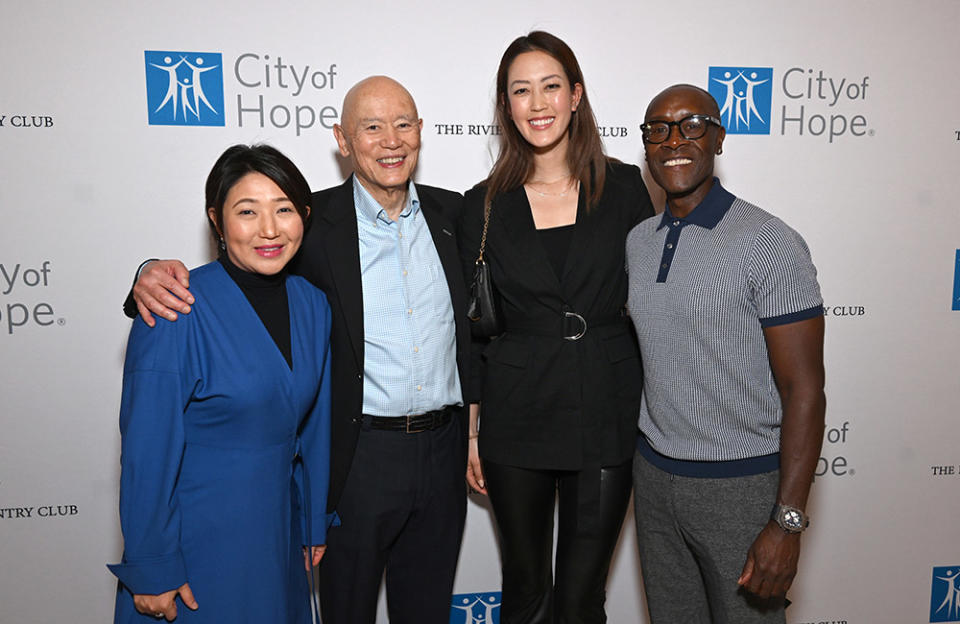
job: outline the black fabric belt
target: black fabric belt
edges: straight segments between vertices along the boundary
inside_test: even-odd
[[[389,417],[375,416],[363,414],[363,422],[372,429],[391,431],[397,431],[405,433],[415,433],[437,429],[447,424],[452,419],[452,406],[446,406],[440,409],[416,415]]]
[[[594,328],[619,324],[625,324],[630,319],[624,314],[611,315],[588,319],[571,310],[565,310],[557,317],[532,321],[507,322],[506,332],[511,333],[541,336],[555,336],[571,341],[576,341],[583,337],[589,329]]]

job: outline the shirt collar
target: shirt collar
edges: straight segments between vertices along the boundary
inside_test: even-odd
[[[718,178],[714,177],[712,186],[706,197],[685,218],[677,218],[672,215],[668,203],[662,215],[658,230],[667,225],[670,221],[677,220],[696,225],[712,230],[720,221],[735,200],[735,196],[724,189],[721,185]]]
[[[358,180],[356,176],[353,176],[353,191],[355,207],[358,217],[373,222],[379,220],[387,222],[392,222],[385,210],[369,192]],[[411,180],[409,183],[406,204],[401,212],[399,217],[406,217],[416,214],[419,210],[420,203],[415,185]]]

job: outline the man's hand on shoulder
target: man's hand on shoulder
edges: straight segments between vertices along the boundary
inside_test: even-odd
[[[144,322],[152,328],[155,324],[153,313],[171,321],[177,320],[177,311],[186,314],[190,312],[190,304],[194,303],[194,299],[189,290],[189,272],[180,260],[156,260],[148,263],[142,271],[133,288],[133,297],[140,315]]]
[[[785,595],[796,575],[800,549],[800,533],[786,533],[775,521],[770,520],[755,540],[748,551],[745,563],[738,584],[748,591],[762,599]]]

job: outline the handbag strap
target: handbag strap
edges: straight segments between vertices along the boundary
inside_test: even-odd
[[[491,206],[489,203],[485,206],[484,217],[484,223],[478,257],[477,263],[483,262],[483,256],[487,234],[490,215],[491,210]]]

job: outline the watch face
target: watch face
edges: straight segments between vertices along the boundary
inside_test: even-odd
[[[783,523],[788,527],[792,529],[804,529],[801,514],[795,510],[784,510],[782,514]]]

